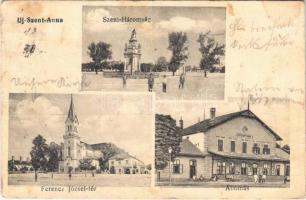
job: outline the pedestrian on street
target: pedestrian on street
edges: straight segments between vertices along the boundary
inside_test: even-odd
[[[254,174],[254,183],[258,183],[258,175],[256,174]]]
[[[184,88],[185,76],[183,72],[180,76],[179,83],[179,89],[183,89]]]
[[[148,78],[148,88],[149,92],[152,92],[154,83],[154,78],[152,73],[151,72]]]
[[[262,182],[265,183],[266,179],[266,174],[263,174],[262,177]]]
[[[262,183],[262,176],[263,175],[259,174],[259,181],[257,182]]]
[[[123,74],[122,78],[123,82],[123,88],[126,88],[126,84],[127,78],[126,74]]]
[[[38,178],[37,171],[38,170],[35,170],[35,181],[36,183]]]
[[[167,83],[167,78],[165,74],[163,77],[162,83],[163,93],[166,93]]]

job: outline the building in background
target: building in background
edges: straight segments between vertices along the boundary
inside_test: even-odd
[[[110,158],[109,159],[109,172],[112,174],[143,174],[147,173],[147,171],[144,163],[138,159],[126,153],[122,153],[113,156]]]
[[[90,160],[90,165],[95,167],[95,169],[100,169],[99,162],[99,158],[102,158],[103,156],[102,152],[94,149],[88,144],[80,140],[80,136],[78,130],[79,123],[74,107],[73,99],[71,95],[71,100],[67,118],[65,122],[65,133],[63,137],[65,142],[61,145],[62,147],[62,161],[59,162],[59,171],[67,173],[70,170],[74,171],[80,168],[80,160]]]
[[[16,157],[12,156],[11,160],[8,161],[8,170],[11,171],[33,171],[33,169],[31,161],[29,157],[26,158],[26,160],[22,160],[24,159],[20,156],[20,159],[19,160],[15,160],[15,158]]]
[[[131,156],[123,150],[119,148],[115,145],[110,143],[106,143],[88,144],[82,141],[80,135],[78,131],[79,122],[74,107],[73,99],[71,95],[71,100],[67,118],[65,122],[66,131],[63,137],[64,141],[61,145],[61,160],[59,163],[59,171],[67,173],[71,170],[74,172],[81,169],[82,165],[89,166],[93,169],[100,170],[100,160],[103,160],[104,156],[103,152],[107,151],[111,149],[116,152],[115,155],[108,160],[110,167],[112,162],[115,163],[114,168],[114,172],[117,173],[121,172],[127,174],[144,173],[145,167],[144,163],[136,158]],[[122,166],[117,164],[122,160]]]
[[[197,179],[201,177],[205,179],[211,179],[216,176],[219,179],[226,179],[242,181],[247,181],[254,180],[254,175],[266,175],[268,181],[282,181],[286,178],[290,178],[290,164],[289,153],[280,148],[278,144],[283,139],[277,134],[266,124],[251,111],[249,109],[216,117],[216,109],[211,107],[210,114],[210,118],[206,119],[186,128],[182,128],[180,132],[182,137],[182,141],[180,145],[181,150],[171,164],[171,177],[174,179]],[[160,174],[161,178],[169,178],[169,167],[166,167]]]

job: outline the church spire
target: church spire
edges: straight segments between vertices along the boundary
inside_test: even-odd
[[[249,99],[247,105],[247,110],[249,110]]]
[[[247,108],[248,112],[250,109],[250,103],[249,105],[250,98],[250,94],[248,97]]]
[[[77,119],[77,117],[75,113],[73,99],[72,93],[71,95],[71,100],[69,109],[68,113],[67,120],[69,119],[71,121],[75,121],[73,120]]]

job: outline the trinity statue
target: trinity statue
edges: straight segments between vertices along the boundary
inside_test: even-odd
[[[141,71],[140,66],[141,51],[141,47],[140,43],[138,43],[136,36],[136,32],[134,28],[131,34],[128,44],[125,44],[124,57],[125,57],[124,72],[127,73],[133,73],[136,71]]]

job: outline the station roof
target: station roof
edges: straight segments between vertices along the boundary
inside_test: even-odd
[[[253,118],[263,125],[266,129],[268,129],[271,133],[276,139],[277,140],[282,140],[282,138],[276,133],[266,124],[251,111],[249,110],[244,110],[242,111],[236,112],[223,115],[216,117],[213,119],[207,119],[190,126],[186,128],[181,130],[180,133],[182,136],[189,135],[202,132],[205,132],[210,129],[217,126],[227,122],[228,121],[242,116],[245,117]]]

